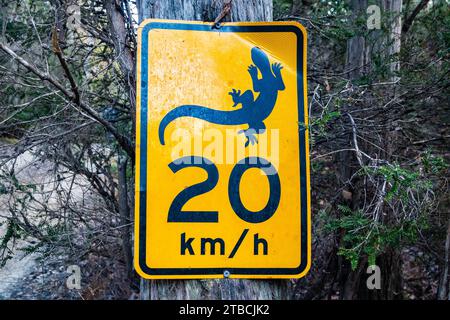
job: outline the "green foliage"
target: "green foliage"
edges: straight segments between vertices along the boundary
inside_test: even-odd
[[[397,215],[395,219],[386,219],[372,213],[367,214],[359,210],[353,210],[346,206],[339,205],[337,210],[341,213],[336,217],[332,217],[323,213],[319,216],[325,221],[324,231],[328,233],[339,231],[343,232],[338,253],[350,262],[352,269],[356,269],[362,256],[366,256],[370,265],[375,264],[376,258],[388,248],[397,248],[417,240],[419,229],[426,230],[429,226],[429,218],[426,214],[425,207],[421,208],[418,214]],[[381,177],[386,180],[387,189],[382,202],[394,202],[399,200],[403,202],[402,207],[407,208],[413,208],[417,206],[416,200],[408,196],[409,191],[423,192],[432,188],[430,180],[426,177],[417,172],[400,167],[397,163],[393,165],[385,165],[374,168],[364,167],[361,172],[362,175],[370,175],[377,179]],[[427,171],[438,172],[447,166],[442,158],[432,156],[426,153],[423,159]]]
[[[366,167],[364,171],[368,174],[379,175],[383,176],[391,186],[386,193],[385,200],[390,201],[397,197],[404,201],[408,201],[408,190],[422,191],[431,188],[431,182],[424,177],[421,177],[419,172],[415,172],[407,169],[402,168],[397,164],[392,165],[384,165],[379,167],[373,168]]]
[[[313,128],[314,126],[316,131],[318,135],[319,136],[325,136],[326,134],[327,125],[333,120],[334,120],[342,115],[339,111],[329,111],[328,109],[324,109],[324,111],[321,117],[317,119],[314,119],[311,125]]]
[[[322,111],[321,115],[316,118],[311,118],[310,122],[307,126],[301,122],[299,124],[300,129],[308,129],[310,136],[310,142],[313,147],[316,139],[325,138],[329,135],[330,124],[335,120],[341,116],[340,111],[336,110],[330,110],[326,106]]]
[[[273,14],[275,18],[278,18],[283,16],[290,12],[290,11],[292,4],[292,0],[274,0],[273,3]]]
[[[61,240],[65,230],[65,226],[61,225],[55,225],[53,226],[48,224],[44,224],[43,226],[42,224],[42,232],[46,241],[47,242],[51,243],[52,242],[56,242],[59,240]],[[39,248],[34,248],[37,249]]]
[[[323,171],[324,164],[322,162],[316,161],[312,161],[310,165],[311,165],[311,169],[313,173],[316,173],[321,171],[322,169]]]
[[[320,217],[325,220],[324,231],[328,233],[333,232],[340,231],[344,232],[338,252],[338,255],[342,256],[349,261],[353,270],[357,268],[359,262],[362,256],[367,256],[369,265],[374,265],[377,257],[389,247],[398,247],[405,243],[410,243],[417,240],[419,227],[423,229],[424,225],[422,219],[415,220],[413,219],[406,219],[393,225],[387,225],[373,219],[365,215],[359,210],[354,211],[346,206],[339,206],[339,210],[341,214],[340,218],[331,217],[323,212]]]
[[[425,173],[430,174],[436,175],[442,173],[449,168],[449,164],[447,163],[443,157],[434,155],[431,153],[432,152],[428,150],[423,153],[422,159],[422,163],[424,167]]]
[[[22,231],[17,223],[14,222],[14,220],[9,220],[7,221],[6,230],[4,236],[0,236],[0,267],[4,266],[8,260],[12,258],[12,252],[9,247],[9,244],[17,239],[20,239]]]
[[[7,186],[0,182],[0,195],[4,195],[9,193],[8,190]]]
[[[433,5],[427,10],[423,10],[416,18],[408,34],[402,43],[401,60],[410,62],[407,64],[402,64],[401,73],[403,84],[419,86],[428,83],[432,84],[435,89],[440,86],[448,88],[449,82],[448,71],[450,67],[450,7],[448,1],[444,0],[433,1]],[[419,105],[420,99],[417,103]]]

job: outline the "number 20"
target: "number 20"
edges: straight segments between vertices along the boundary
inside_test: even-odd
[[[270,162],[264,159],[257,157],[247,157],[236,164],[230,175],[228,187],[228,196],[232,207],[235,213],[243,220],[250,223],[261,223],[271,218],[275,212],[280,202],[281,190],[280,181],[278,173]],[[216,165],[204,157],[188,156],[176,160],[169,164],[169,168],[175,173],[182,169],[189,167],[198,167],[203,169],[207,172],[208,176],[206,180],[188,187],[179,193],[173,201],[169,209],[168,218],[168,222],[218,222],[218,211],[183,211],[182,207],[192,198],[210,191],[216,186],[219,178],[219,174]],[[270,192],[268,201],[266,205],[262,210],[254,212],[247,209],[241,201],[239,188],[241,179],[244,173],[251,168],[257,168],[263,170],[269,182]]]

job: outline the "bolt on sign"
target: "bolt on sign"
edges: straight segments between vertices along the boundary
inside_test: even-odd
[[[153,279],[200,278],[299,278],[307,273],[311,260],[309,156],[306,81],[306,31],[300,24],[293,22],[227,23],[216,25],[210,23],[162,20],[146,20],[140,25],[138,34],[137,83],[135,238],[135,268],[142,277]]]

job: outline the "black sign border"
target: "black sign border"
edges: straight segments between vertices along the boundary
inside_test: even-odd
[[[139,208],[137,208],[139,216],[139,238],[136,247],[138,254],[135,260],[135,267],[143,277],[149,278],[167,276],[174,278],[178,276],[189,276],[202,278],[202,275],[224,277],[224,272],[229,272],[230,277],[245,278],[245,275],[271,276],[282,275],[299,275],[307,272],[310,265],[310,245],[309,232],[310,228],[309,213],[310,196],[308,187],[309,172],[307,172],[306,146],[306,128],[299,128],[300,183],[301,209],[301,246],[301,261],[299,266],[294,268],[219,268],[215,267],[207,268],[150,268],[146,262],[146,232],[147,222],[146,205],[147,173],[146,166],[141,165],[147,161],[147,121],[142,121],[140,128],[140,156],[138,160],[140,164],[139,185]],[[294,24],[300,24],[292,22],[288,24],[246,25],[223,25],[219,28],[212,28],[211,24],[199,23],[187,23],[170,21],[166,22],[151,19],[143,22],[141,26],[140,61],[136,62],[141,64],[141,80],[137,85],[141,87],[140,104],[140,119],[148,119],[147,91],[148,79],[148,34],[151,30],[160,29],[218,32],[231,32],[235,33],[244,32],[293,32],[297,37],[297,80],[298,102],[298,124],[305,124],[306,120],[304,112],[304,97],[305,91],[304,82],[304,50],[306,38],[302,29]]]

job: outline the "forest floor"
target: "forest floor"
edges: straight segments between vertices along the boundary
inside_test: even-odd
[[[12,259],[8,260],[4,266],[0,270],[0,299],[9,299],[14,297],[18,292],[19,296],[23,287],[23,282],[26,281],[26,277],[30,274],[37,264],[35,255],[26,255],[22,254],[16,250],[14,250]],[[0,234],[4,233],[4,228],[0,229]]]
[[[44,289],[52,286],[59,282],[61,287],[65,285],[65,279],[68,275],[63,264],[64,256],[58,256],[51,259],[44,259],[37,253],[27,253],[26,248],[34,243],[34,239],[19,239],[15,241],[14,245],[9,247],[11,251],[8,255],[12,258],[7,260],[4,266],[0,268],[0,299],[55,299],[61,294]],[[50,168],[50,164],[41,163],[38,168],[34,165],[35,161],[31,153],[27,152],[16,159],[17,163],[17,177],[21,183],[39,183],[44,181],[46,176],[46,171]],[[1,195],[0,201],[0,237],[4,237],[8,226],[4,223],[9,214],[8,205],[8,195]]]

